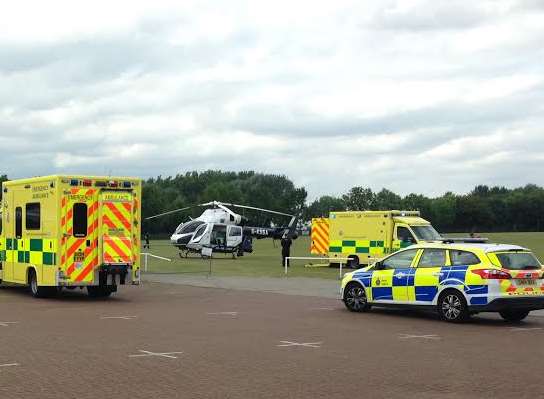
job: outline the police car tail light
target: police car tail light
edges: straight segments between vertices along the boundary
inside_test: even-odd
[[[507,272],[502,270],[496,269],[474,269],[476,270],[472,270],[472,273],[479,275],[482,279],[510,279],[513,277]]]

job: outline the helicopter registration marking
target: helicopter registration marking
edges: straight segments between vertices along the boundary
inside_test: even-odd
[[[261,235],[268,235],[268,230],[264,229],[255,228],[250,230],[252,234]]]

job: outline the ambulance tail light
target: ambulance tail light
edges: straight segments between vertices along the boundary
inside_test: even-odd
[[[496,269],[476,269],[471,271],[473,273],[478,275],[483,279],[510,279],[513,277],[507,272],[502,270]]]
[[[114,188],[119,186],[119,183],[116,181],[110,181],[108,184],[109,187],[113,187]]]
[[[86,187],[88,187],[92,186],[92,181],[90,180],[83,180],[82,185]]]

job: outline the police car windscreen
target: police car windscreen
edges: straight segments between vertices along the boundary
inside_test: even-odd
[[[540,263],[532,253],[522,252],[515,252],[513,253],[500,253],[496,254],[496,255],[500,262],[502,267],[512,270],[523,270],[540,269],[541,267]]]
[[[438,232],[432,226],[428,225],[426,226],[411,226],[414,232],[419,240],[430,241],[438,241],[442,240],[442,238]]]

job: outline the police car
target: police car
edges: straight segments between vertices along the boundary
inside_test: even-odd
[[[519,246],[498,244],[441,243],[414,245],[393,254],[368,267],[346,274],[342,282],[342,297],[346,307],[351,311],[362,312],[370,310],[372,306],[387,306],[435,309],[443,320],[451,322],[461,322],[466,320],[473,314],[481,312],[499,312],[504,320],[514,322],[521,321],[533,310],[544,309],[544,270],[542,265],[530,250]]]

